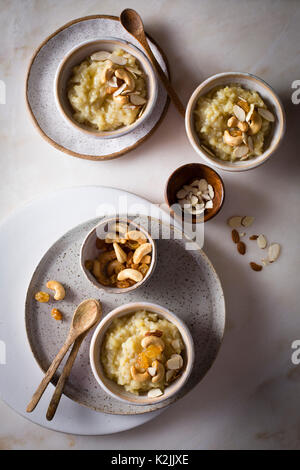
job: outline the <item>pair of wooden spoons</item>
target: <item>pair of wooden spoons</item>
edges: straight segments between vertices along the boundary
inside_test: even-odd
[[[153,54],[146,37],[142,20],[136,11],[132,9],[125,9],[120,16],[120,21],[122,25],[126,30],[129,33],[138,41],[145,51],[152,64],[163,84],[169,96],[178,110],[181,115],[185,118],[185,109],[173,87],[171,85],[160,65]]]
[[[82,302],[76,309],[73,316],[71,325],[67,339],[50,366],[27,407],[26,411],[29,413],[34,410],[64,357],[72,344],[74,343],[73,347],[60,377],[48,408],[46,416],[49,421],[54,417],[57,408],[60,401],[64,386],[68,378],[82,342],[91,328],[99,322],[102,312],[101,304],[96,299],[90,299]]]

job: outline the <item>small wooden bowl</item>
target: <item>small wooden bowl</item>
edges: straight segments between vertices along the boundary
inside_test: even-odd
[[[223,181],[216,171],[206,165],[198,163],[189,163],[178,168],[172,173],[167,182],[165,190],[165,199],[171,211],[172,215],[183,217],[183,210],[180,215],[172,209],[172,206],[178,202],[176,195],[179,190],[185,185],[189,184],[194,180],[203,178],[207,180],[208,184],[212,185],[214,189],[213,208],[211,209],[205,209],[204,215],[194,216],[190,217],[192,223],[201,223],[206,222],[215,216],[220,210],[223,204],[225,196],[225,189]]]

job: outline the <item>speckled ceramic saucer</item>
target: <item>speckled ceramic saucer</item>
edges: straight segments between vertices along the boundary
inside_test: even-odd
[[[159,81],[158,87],[158,95],[155,107],[149,118],[129,134],[113,139],[100,139],[87,135],[72,127],[66,122],[57,108],[55,100],[54,85],[56,71],[61,61],[71,49],[86,41],[113,37],[127,41],[140,49],[138,42],[123,28],[117,17],[104,15],[96,15],[77,19],[65,25],[55,32],[42,43],[32,58],[27,75],[26,90],[26,100],[30,114],[40,134],[51,144],[60,150],[73,156],[93,160],[106,160],[118,157],[135,148],[154,132],[164,117],[169,101],[165,90]],[[164,71],[168,74],[168,68],[166,58],[156,43],[150,38],[149,43],[154,54]]]
[[[168,239],[156,239],[158,253],[157,268],[146,286],[127,294],[113,295],[102,292],[86,280],[81,271],[79,257],[81,244],[89,231],[98,223],[100,219],[94,219],[78,226],[68,232],[53,245],[44,256],[35,271],[28,289],[25,311],[27,334],[32,351],[40,367],[45,371],[48,367],[65,340],[75,306],[85,298],[93,297],[102,301],[103,316],[119,305],[137,301],[148,301],[162,305],[182,318],[190,329],[195,345],[195,364],[189,380],[177,395],[161,403],[149,406],[136,406],[120,402],[107,395],[97,383],[92,373],[89,362],[89,345],[92,333],[88,335],[82,346],[64,391],[67,396],[77,402],[98,411],[116,414],[140,414],[160,409],[179,399],[196,386],[210,368],[216,357],[223,337],[225,322],[225,309],[223,292],[218,276],[205,254],[200,250],[189,251],[185,249],[186,239]],[[64,322],[56,322],[49,313],[54,304],[40,304],[34,300],[34,294],[40,290],[45,290],[45,285],[48,279],[56,279],[64,284],[67,294],[65,299],[59,306],[64,315]],[[158,238],[162,224],[156,219],[151,219],[151,235]],[[138,223],[147,227],[148,220],[144,218],[133,218]],[[55,385],[59,375],[52,380]],[[178,229],[172,229],[173,234]],[[62,370],[63,363],[58,372]]]

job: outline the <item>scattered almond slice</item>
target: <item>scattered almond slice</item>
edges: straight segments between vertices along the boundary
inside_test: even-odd
[[[246,216],[242,218],[241,225],[244,227],[250,227],[254,221],[255,219],[255,218],[250,216]]]
[[[172,341],[171,344],[173,348],[174,349],[176,350],[180,348],[181,347],[181,343],[179,339],[176,339]]]
[[[137,117],[140,118],[144,112],[146,108],[146,104],[143,106],[142,106],[140,111]]]
[[[250,109],[246,117],[246,122],[249,122],[250,121],[255,108],[254,104],[251,104],[250,107]]]
[[[243,217],[239,216],[233,216],[227,220],[227,224],[232,228],[237,228],[241,226]]]
[[[251,136],[248,136],[248,142],[247,142],[249,149],[250,153],[252,153],[254,149],[253,140]]]
[[[237,158],[242,158],[244,157],[248,154],[249,150],[248,146],[246,145],[241,145],[237,147],[236,146],[233,152],[233,155]]]
[[[148,396],[150,398],[155,398],[160,396],[164,394],[163,393],[159,388],[154,388],[150,390],[149,389]]]
[[[215,155],[209,148],[202,144],[200,147],[211,156],[214,157],[215,157]]]
[[[210,198],[213,199],[214,197],[214,190],[212,186],[213,185],[208,184],[208,189]]]
[[[270,245],[268,251],[268,259],[271,263],[275,261],[279,257],[281,249],[280,245],[278,243],[274,243]]]
[[[183,360],[182,356],[178,354],[175,354],[171,356],[171,357],[166,363],[167,370],[168,369],[173,370],[177,370],[181,368],[183,365]]]
[[[118,55],[114,53],[112,53],[109,58],[114,63],[118,65],[126,65],[127,63],[127,59],[124,57]]]
[[[154,367],[149,367],[147,370],[151,377],[154,377],[156,374],[156,368]]]
[[[268,110],[264,108],[258,108],[258,113],[266,120],[270,122],[274,122],[275,120],[275,116]]]
[[[265,236],[262,234],[260,234],[257,239],[257,244],[260,249],[265,249],[267,245],[267,241]]]
[[[111,58],[111,52],[105,51],[99,51],[94,53],[93,53],[90,57],[92,61],[103,61],[108,59]]]
[[[244,110],[240,107],[241,106],[235,105],[233,107],[233,112],[234,114],[240,122],[244,122],[245,120],[246,114]]]
[[[266,265],[270,264],[269,260],[267,259],[262,258],[261,261],[263,265],[264,266],[268,266]]]
[[[206,202],[205,207],[205,209],[212,209],[213,207],[213,203],[210,199],[210,201]]]
[[[166,382],[170,382],[173,378],[175,376],[176,372],[175,370],[167,370],[166,375]]]
[[[120,95],[122,92],[127,86],[127,85],[128,84],[124,83],[113,93],[113,97],[114,95],[115,97]]]
[[[130,96],[130,100],[132,104],[137,105],[144,105],[147,101],[146,99],[142,97],[137,94],[131,94]]]

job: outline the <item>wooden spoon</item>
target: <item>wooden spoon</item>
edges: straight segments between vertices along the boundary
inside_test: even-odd
[[[48,369],[43,379],[38,387],[26,409],[27,412],[32,412],[35,408],[56,371],[65,355],[70,347],[79,336],[86,332],[100,320],[101,314],[101,307],[98,301],[94,299],[88,299],[79,304],[74,313],[68,336],[64,344]]]
[[[132,9],[125,9],[120,16],[120,21],[122,25],[126,30],[129,33],[138,41],[143,48],[147,54],[151,62],[163,84],[169,96],[173,101],[178,110],[183,117],[185,117],[185,109],[173,87],[171,85],[160,65],[153,54],[146,37],[142,20],[138,13]]]

